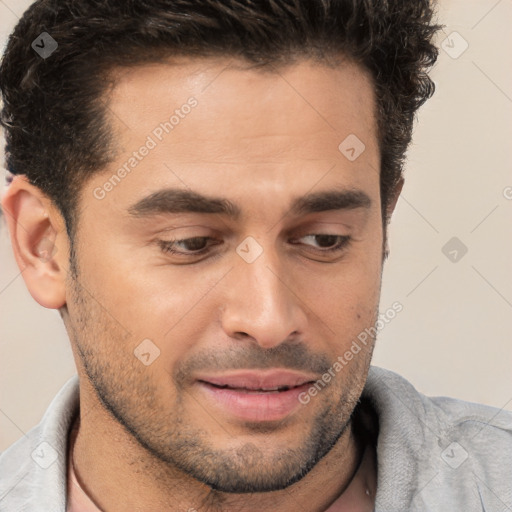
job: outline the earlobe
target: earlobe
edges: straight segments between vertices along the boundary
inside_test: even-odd
[[[49,198],[38,188],[33,185],[23,176],[15,176],[2,198],[2,204],[9,230],[14,255],[26,285],[31,295],[38,303],[47,308],[57,309],[65,305],[65,283],[68,270],[67,266],[68,242],[64,222],[60,213]]]

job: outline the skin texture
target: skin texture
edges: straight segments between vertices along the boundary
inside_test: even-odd
[[[379,187],[379,157],[372,83],[365,71],[348,61],[334,69],[306,60],[271,71],[245,69],[242,63],[220,59],[183,60],[115,71],[116,85],[109,99],[112,127],[120,147],[115,162],[88,181],[81,192],[75,248],[77,275],[69,271],[69,245],[62,218],[50,200],[22,177],[15,178],[4,199],[14,251],[30,293],[43,306],[60,310],[70,337],[80,380],[80,425],[74,457],[76,472],[89,495],[105,510],[162,510],[294,510],[326,511],[347,486],[358,463],[358,450],[349,420],[365,382],[374,345],[372,341],[313,399],[278,422],[243,422],[210,403],[196,380],[201,373],[244,368],[292,368],[320,377],[347,350],[358,334],[377,320],[384,246]],[[129,207],[149,195],[171,187],[230,200],[242,211],[236,220],[220,214],[195,213],[132,215]],[[372,201],[368,208],[330,210],[291,216],[290,204],[298,196],[337,189],[362,191]],[[193,95],[198,103],[166,134],[136,165],[100,199],[98,190],[146,141],[149,136]],[[201,256],[164,253],[158,241],[211,236],[209,252]],[[365,150],[354,162],[346,158],[337,147],[351,133],[365,143]],[[147,338],[159,349],[159,356],[146,367],[133,352]],[[236,250],[250,235],[263,252],[250,264]],[[334,253],[321,252],[339,240],[314,238],[315,233],[351,237],[349,245]],[[173,248],[184,253],[206,246],[181,243]],[[391,215],[401,186],[388,207]]]

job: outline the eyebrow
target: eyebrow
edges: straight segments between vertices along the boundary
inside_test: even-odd
[[[162,214],[191,213],[214,214],[221,214],[235,221],[241,217],[242,212],[239,206],[225,198],[206,196],[193,191],[170,188],[157,191],[143,198],[128,208],[128,212],[134,217],[147,217]],[[299,216],[319,212],[333,210],[345,210],[359,208],[370,208],[372,202],[369,196],[361,190],[336,189],[311,193],[293,200],[289,212],[293,216]]]

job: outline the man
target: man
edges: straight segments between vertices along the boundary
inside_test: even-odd
[[[431,5],[426,1],[233,1],[149,0],[138,2],[43,0],[34,3],[19,22],[7,46],[1,67],[2,123],[5,129],[7,165],[14,177],[2,200],[14,252],[29,292],[42,306],[59,310],[69,334],[78,374],[58,393],[40,424],[0,457],[0,510],[44,511],[364,511],[506,510],[512,506],[512,414],[452,399],[424,397],[400,376],[370,365],[375,339],[383,264],[387,254],[386,228],[403,185],[402,168],[416,110],[434,91],[426,72],[436,59]]]

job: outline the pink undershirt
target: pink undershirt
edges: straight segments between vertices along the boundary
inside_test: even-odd
[[[367,486],[373,495],[375,491],[374,485],[369,485],[364,479],[364,470],[373,464],[372,458],[373,454],[371,450],[367,447],[364,454],[363,459],[357,472],[354,476],[349,486],[345,491],[325,512],[342,512],[346,511],[357,512],[372,512],[374,501],[371,496],[364,493]],[[103,512],[89,497],[83,489],[78,480],[73,466],[72,459],[73,448],[78,430],[78,422],[75,422],[74,426],[70,433],[70,437],[68,459],[68,474],[67,489],[68,495],[66,512]],[[364,504],[361,504],[360,500],[363,493],[365,500]]]

